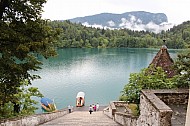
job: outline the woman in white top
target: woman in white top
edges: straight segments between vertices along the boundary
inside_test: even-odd
[[[99,104],[97,103],[96,107],[96,111],[100,110],[99,109]]]

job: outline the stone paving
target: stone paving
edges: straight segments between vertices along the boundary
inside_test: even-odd
[[[110,118],[103,114],[103,109],[107,106],[100,106],[100,107],[99,111],[95,112],[94,112],[91,114],[89,114],[88,109],[89,107],[87,106],[83,106],[85,107],[76,107],[72,108],[75,110],[73,112],[64,116],[48,122],[41,125],[39,126],[121,126],[121,125],[115,122]],[[173,111],[172,120],[171,118],[172,126],[185,126],[186,113],[187,105],[168,105]]]
[[[74,107],[73,110],[76,111],[88,111],[89,107],[90,106],[84,106],[82,107]],[[102,110],[108,106],[100,106],[99,109],[99,111],[104,111]]]
[[[168,105],[173,111],[172,119],[171,120],[172,126],[185,126],[186,114],[187,109],[187,105]]]
[[[90,115],[88,111],[75,111],[62,117],[51,121],[41,125],[42,126],[121,126],[121,125],[115,122],[110,118],[103,114],[103,111],[100,111],[94,112],[91,114]]]

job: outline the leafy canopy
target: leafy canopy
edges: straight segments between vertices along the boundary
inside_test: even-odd
[[[183,87],[181,88],[188,87],[190,84],[190,49],[187,49],[187,50],[180,54],[179,54],[177,59],[175,63],[175,69],[176,69],[178,73],[177,77],[178,87]]]
[[[60,34],[59,42],[55,45],[59,48],[114,48],[126,47],[129,48],[160,48],[163,44],[163,39],[166,39],[165,45],[169,48],[178,49],[184,48],[188,48],[188,47],[190,43],[190,21],[185,22],[177,26],[175,26],[169,30],[158,33],[157,34],[152,32],[144,31],[136,31],[124,28],[125,29],[102,29],[98,28],[88,27],[85,26],[80,23],[79,24],[70,22],[71,21],[53,21],[49,23],[49,25],[54,28],[60,28],[64,31]]]
[[[14,110],[23,103],[19,100],[21,100],[18,95],[23,92],[34,92],[30,94],[34,94],[38,92],[38,90],[30,88],[26,90],[21,90],[21,87],[30,85],[32,80],[40,78],[38,75],[32,75],[28,72],[33,71],[40,69],[41,62],[38,61],[36,55],[42,55],[46,58],[50,57],[55,55],[56,53],[54,49],[54,43],[57,36],[60,32],[58,29],[53,29],[49,27],[46,20],[41,19],[42,8],[44,3],[46,3],[46,0],[0,0],[0,60],[0,116],[4,116],[6,111],[5,106],[12,103],[14,108],[8,108]],[[23,81],[27,81],[27,83],[22,83]],[[24,96],[27,97],[30,99],[28,96]]]
[[[123,100],[128,102],[135,103],[139,104],[140,100],[140,91],[143,89],[166,89],[177,88],[176,77],[170,78],[168,78],[166,74],[162,68],[160,67],[154,68],[152,65],[151,67],[143,69],[142,69],[140,73],[132,73],[130,74],[129,83],[126,85],[125,86],[122,92],[122,96],[120,96],[120,100]],[[151,73],[151,75],[149,71],[153,71]]]
[[[126,101],[139,104],[140,92],[143,89],[162,89],[181,88],[189,88],[190,80],[190,51],[188,48],[185,52],[178,54],[178,56],[174,64],[173,68],[175,69],[176,73],[176,75],[171,78],[168,78],[166,74],[162,68],[161,67],[157,67],[156,69],[152,66],[151,66],[148,68],[142,69],[140,73],[132,73],[130,74],[129,83],[126,85],[125,86],[122,92],[122,96],[120,96],[120,100]],[[151,71],[151,75],[150,73],[149,71]]]

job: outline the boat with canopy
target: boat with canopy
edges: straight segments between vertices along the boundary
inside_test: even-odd
[[[85,105],[85,93],[83,92],[78,92],[76,98],[76,105],[77,107],[81,107]]]

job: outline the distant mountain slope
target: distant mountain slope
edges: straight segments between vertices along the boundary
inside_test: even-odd
[[[88,26],[102,27],[115,28],[128,28],[134,30],[149,30],[153,31],[155,30],[154,28],[159,26],[160,27],[165,27],[165,26],[168,22],[168,20],[167,16],[163,13],[153,13],[142,11],[134,11],[132,12],[128,12],[121,14],[103,13],[90,16],[80,17],[74,18],[69,20],[74,23],[81,23]],[[164,23],[164,26],[163,25]]]

